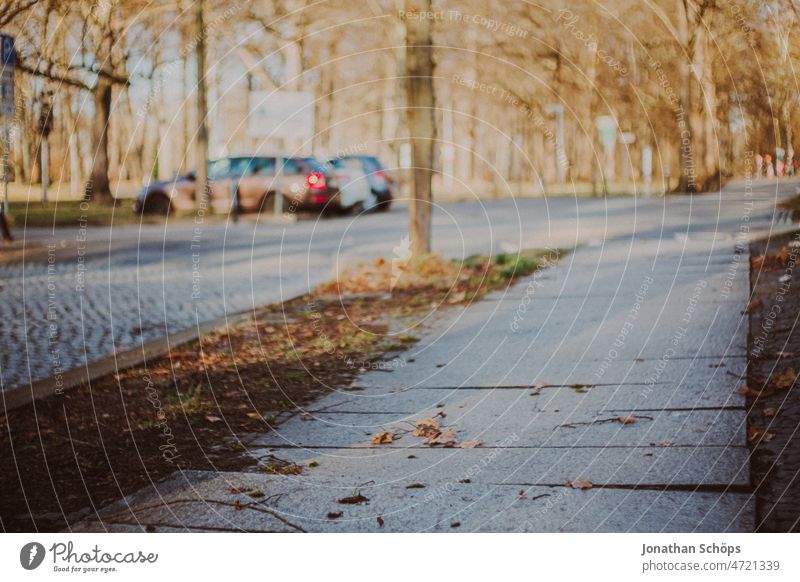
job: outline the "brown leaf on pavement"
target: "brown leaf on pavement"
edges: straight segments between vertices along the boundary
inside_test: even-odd
[[[794,368],[787,368],[773,376],[773,384],[776,389],[783,389],[788,388],[793,385],[797,378],[797,374]]]
[[[762,306],[762,301],[760,300],[754,300],[749,303],[741,313],[744,314],[750,313],[752,311]]]
[[[757,398],[761,396],[761,393],[752,389],[747,386],[741,386],[736,389],[736,393],[749,397]]]
[[[389,431],[385,431],[381,433],[373,436],[371,443],[377,445],[384,444],[388,444],[393,442],[393,436]]]
[[[337,501],[338,503],[343,504],[347,504],[352,505],[364,503],[369,501],[369,499],[359,493],[354,494],[354,495],[342,498]]]
[[[635,423],[636,419],[636,415],[629,415],[622,417],[622,416],[615,419],[618,422],[624,425],[631,424]]]
[[[481,441],[475,440],[468,440],[470,441],[465,441],[460,443],[458,446],[460,448],[468,449],[481,447],[483,443]]]
[[[583,477],[579,477],[573,480],[568,480],[566,483],[567,486],[576,489],[585,490],[593,487],[593,483],[587,478]]]
[[[222,418],[215,416],[210,415],[205,417],[206,420],[213,423],[220,422],[222,421]]]
[[[754,426],[750,426],[748,429],[748,442],[753,444],[757,444],[761,442],[768,442],[772,440],[775,435],[768,432],[766,428],[762,427]]]
[[[377,522],[379,526],[379,527],[383,527],[385,522],[384,523],[384,519],[380,516],[377,516]]]
[[[455,443],[455,436],[454,432],[450,429],[446,429],[435,436],[428,437],[427,444],[431,446],[441,445],[447,447],[453,446]]]
[[[425,418],[417,421],[415,425],[416,427],[412,434],[419,437],[432,437],[437,435],[440,431],[438,422],[433,418]]]
[[[669,439],[665,439],[659,443],[659,446],[664,447],[669,447],[673,446],[673,441]]]

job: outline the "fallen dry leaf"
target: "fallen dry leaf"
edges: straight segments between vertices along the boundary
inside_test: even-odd
[[[637,418],[633,415],[627,415],[629,416],[619,417],[614,420],[624,425],[635,423],[636,419]]]
[[[393,442],[393,436],[389,431],[385,431],[381,433],[373,436],[371,443],[377,445],[384,444],[388,444]]]
[[[565,482],[567,486],[576,489],[584,490],[589,489],[593,487],[593,483],[587,478],[583,477],[579,477],[570,481]]]
[[[767,442],[771,441],[775,435],[768,432],[766,428],[762,427],[752,426],[748,428],[748,442],[756,444],[762,441]]]
[[[760,300],[754,300],[749,303],[741,313],[746,314],[762,306],[762,301]]]
[[[468,440],[470,441],[465,441],[460,443],[457,447],[467,449],[482,447],[482,442],[477,440]]]
[[[437,435],[440,431],[438,422],[433,418],[425,418],[417,421],[415,425],[416,427],[412,434],[419,437],[432,437]]]
[[[777,415],[779,411],[779,409],[774,407],[768,407],[763,410],[763,412],[764,416],[769,417],[773,417]]]
[[[751,397],[756,398],[761,396],[761,393],[752,389],[747,386],[741,386],[736,389],[736,393],[743,395],[747,397]]]
[[[337,502],[341,504],[347,504],[351,505],[364,503],[369,501],[369,499],[359,493],[357,493],[354,495],[339,499]]]
[[[793,385],[797,378],[797,374],[794,368],[787,368],[773,377],[773,384],[776,389],[783,389],[788,388]]]
[[[431,446],[441,445],[446,447],[449,446],[453,446],[455,443],[455,436],[454,432],[450,429],[446,429],[435,436],[428,437],[427,444]]]
[[[249,418],[256,419],[260,419],[262,418],[260,413],[256,412],[249,412],[251,413],[247,413],[247,415]]]
[[[383,527],[385,522],[384,523],[384,519],[380,516],[377,516],[377,522],[379,526],[379,527]]]
[[[664,447],[669,447],[673,446],[673,441],[669,439],[665,439],[659,443],[659,446]]]
[[[794,352],[791,352],[779,351],[777,355],[779,359],[780,358],[788,358],[794,356]]]
[[[223,419],[217,416],[210,415],[205,417],[206,420],[213,423],[219,422],[223,421],[221,420]]]

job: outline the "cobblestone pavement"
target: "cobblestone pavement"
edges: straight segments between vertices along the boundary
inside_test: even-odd
[[[261,224],[252,217],[235,225],[185,223],[108,228],[79,226],[51,231],[40,229],[14,233],[35,251],[22,262],[0,265],[0,385],[5,389],[58,374],[171,332],[189,328],[221,316],[300,294],[332,275],[337,264],[390,255],[406,233],[405,206],[398,204],[387,214],[305,221],[287,225]],[[665,199],[533,199],[447,204],[436,209],[434,228],[436,250],[448,256],[459,257],[524,247],[573,247],[578,244],[599,245],[617,238],[639,237],[646,239],[681,236],[695,229],[708,231],[717,228],[723,205],[733,206],[724,219],[730,220],[741,214],[743,186],[738,186],[719,197],[672,197]],[[755,213],[771,213],[776,188],[764,183],[756,189]],[[702,220],[692,218],[698,208],[705,208]]]

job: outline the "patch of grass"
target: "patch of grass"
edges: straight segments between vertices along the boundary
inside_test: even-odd
[[[50,202],[46,207],[37,202],[11,202],[9,206],[9,215],[12,227],[20,228],[29,227],[66,227],[82,225],[93,226],[102,226],[136,224],[159,224],[165,221],[166,217],[155,215],[141,215],[134,213],[132,206],[133,201],[129,199],[119,199],[113,204],[103,204],[96,202],[84,203],[75,200]],[[170,214],[169,222],[193,218],[193,213],[189,211]],[[211,218],[215,216],[209,213],[206,217]]]

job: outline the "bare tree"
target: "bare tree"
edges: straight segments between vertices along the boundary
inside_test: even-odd
[[[412,156],[412,187],[409,208],[409,225],[410,249],[413,257],[431,252],[431,223],[432,207],[431,184],[433,169],[433,152],[435,136],[433,72],[433,55],[431,19],[425,17],[431,10],[431,0],[406,0],[406,15],[417,13],[417,17],[406,17],[406,63],[407,120]]]

